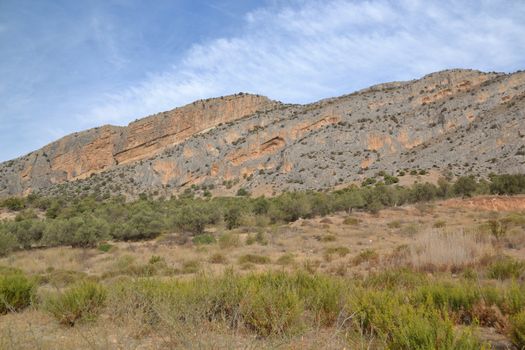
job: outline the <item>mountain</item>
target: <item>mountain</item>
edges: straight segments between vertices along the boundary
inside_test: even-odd
[[[185,106],[138,120],[125,127],[108,125],[69,135],[25,156],[0,164],[0,196],[27,194],[33,192],[48,194],[89,192],[134,195],[146,192],[162,195],[174,194],[193,186],[212,188],[216,193],[230,194],[242,187],[258,194],[271,194],[285,190],[330,188],[363,180],[382,171],[392,174],[417,170],[436,175],[453,174],[525,173],[525,71],[507,74],[455,69],[429,74],[418,80],[380,84],[351,94],[303,105],[285,104],[257,95],[241,94],[197,101]]]

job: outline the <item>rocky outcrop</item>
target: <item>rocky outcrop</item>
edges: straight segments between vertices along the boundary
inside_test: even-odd
[[[469,173],[485,175],[491,172],[525,172],[525,72],[510,74],[486,73],[470,70],[449,70],[428,75],[418,80],[377,85],[351,94],[306,105],[292,105],[280,104],[256,95],[233,96],[196,102],[187,106],[139,120],[126,127],[107,126],[68,136],[29,155],[0,165],[0,194],[21,194],[31,190],[52,193],[82,189],[87,191],[133,194],[148,192],[170,195],[193,185],[226,189],[236,184],[258,193],[260,188],[269,194],[283,190],[328,188],[361,180],[383,170],[393,174],[403,169],[422,169],[457,175]]]
[[[108,125],[69,135],[21,158],[0,165],[0,172],[4,189],[0,188],[0,193],[15,194],[28,192],[32,189],[45,187],[67,181],[83,179],[117,165],[142,160],[183,141],[199,132],[212,128],[220,124],[229,122],[278,105],[278,103],[259,95],[239,94],[215,99],[201,100],[183,107],[144,118],[131,123],[126,127],[112,126]]]

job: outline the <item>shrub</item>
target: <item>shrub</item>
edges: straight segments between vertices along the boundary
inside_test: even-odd
[[[488,268],[488,278],[498,279],[502,280],[510,278],[519,278],[525,271],[525,263],[514,259],[509,257],[503,257],[493,262]]]
[[[469,197],[476,191],[478,184],[473,176],[463,176],[465,177],[460,177],[453,186],[453,190],[456,195],[459,195],[463,197]]]
[[[6,255],[12,251],[17,247],[17,241],[16,237],[12,234],[8,232],[3,231],[1,227],[0,228],[0,256],[2,256]]]
[[[79,321],[86,321],[95,319],[104,305],[106,298],[106,290],[100,285],[94,282],[88,281],[82,281],[63,292],[56,295],[51,295],[44,303],[44,308],[49,312],[57,319],[59,323],[64,325],[73,326]]]
[[[491,233],[498,241],[505,237],[508,227],[508,221],[502,220],[498,220],[494,219],[488,221],[487,224]]]
[[[490,188],[490,192],[494,194],[501,194],[499,195],[508,194],[516,194],[525,193],[525,174],[520,174],[510,175],[504,174],[502,175],[494,175],[490,177],[491,181]]]
[[[327,234],[320,237],[320,239],[321,242],[333,242],[337,240],[337,237],[335,235],[331,234]]]
[[[229,261],[228,260],[223,254],[219,253],[216,253],[211,256],[210,257],[208,261],[213,264],[225,264]]]
[[[222,234],[219,238],[219,246],[223,249],[237,247],[240,245],[240,241],[239,236],[231,233],[224,233],[226,234]]]
[[[434,221],[433,228],[444,228],[446,225],[446,221],[442,220],[437,220],[435,223]]]
[[[182,263],[182,273],[189,274],[198,272],[198,271],[200,267],[200,262],[197,260],[189,260]]]
[[[344,225],[350,225],[355,226],[359,224],[360,222],[360,220],[354,217],[348,216],[350,217],[346,217],[343,222]]]
[[[390,292],[365,290],[358,295],[351,303],[350,310],[356,310],[353,324],[365,334],[376,335],[391,349],[479,349],[480,345],[473,337],[466,333],[457,335],[454,331],[454,325],[447,317],[434,308],[426,305],[414,306],[403,302],[402,294],[395,294]]]
[[[387,227],[392,229],[396,229],[401,227],[402,226],[402,222],[398,220],[393,220],[395,221],[390,221],[392,222],[387,223]]]
[[[350,253],[350,252],[349,248],[341,246],[337,247],[335,247],[327,248],[326,251],[327,254],[336,254],[340,256],[341,257],[343,257]]]
[[[284,285],[273,286],[267,285],[258,286],[254,284],[247,292],[240,305],[241,315],[246,326],[262,336],[277,335],[283,335],[291,333],[299,329],[302,323],[301,318],[303,311],[303,305],[297,294]]]
[[[192,238],[192,240],[194,244],[199,245],[205,245],[212,244],[216,242],[216,240],[214,236],[210,234],[201,234],[196,236]]]
[[[226,227],[230,230],[239,226],[239,222],[241,217],[241,213],[240,208],[236,206],[231,206],[233,207],[228,208],[226,212],[224,214],[224,220],[226,224]]]
[[[240,256],[238,260],[240,264],[250,263],[255,264],[267,264],[271,262],[271,261],[269,257],[253,254],[245,254],[247,255]]]
[[[378,254],[374,251],[370,249],[366,249],[359,253],[357,256],[352,259],[352,263],[355,265],[359,265],[365,262],[374,262],[378,260],[379,258]]]
[[[510,318],[511,328],[511,339],[515,346],[519,349],[525,349],[525,310],[524,310]]]
[[[21,198],[15,197],[11,197],[6,199],[2,202],[2,206],[7,208],[10,210],[14,211],[18,211],[23,209],[25,205],[24,200]]]
[[[293,255],[288,253],[281,256],[277,259],[276,264],[281,265],[290,265],[294,263],[294,257]]]
[[[8,312],[18,311],[30,305],[34,296],[34,292],[36,287],[34,281],[30,280],[26,276],[19,272],[9,272],[4,275],[0,275],[0,314],[4,314]]]
[[[110,251],[114,246],[112,244],[106,243],[102,243],[98,245],[98,250],[106,253]]]
[[[239,188],[236,194],[236,196],[250,196],[250,192],[243,188]]]

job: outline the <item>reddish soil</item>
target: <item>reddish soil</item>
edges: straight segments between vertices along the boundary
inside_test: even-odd
[[[518,211],[525,210],[525,195],[520,195],[518,196],[481,196],[472,198],[458,199],[450,199],[442,202],[442,205],[446,207],[457,207],[493,211]]]

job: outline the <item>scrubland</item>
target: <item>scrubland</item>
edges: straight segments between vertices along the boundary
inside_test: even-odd
[[[11,250],[0,259],[0,348],[13,349],[150,349],[182,348],[217,349],[305,348],[310,349],[437,349],[524,348],[525,338],[525,197],[475,196],[471,198],[404,202],[401,206],[384,206],[379,209],[328,210],[322,214],[300,215],[292,220],[272,220],[271,214],[257,215],[241,211],[233,225],[225,211],[215,222],[209,222],[196,232],[168,230],[151,237],[121,241],[109,236],[88,245],[37,245]],[[60,209],[56,218],[71,214],[71,209]],[[34,208],[36,216],[43,220],[47,213]],[[4,214],[20,215],[25,209],[15,212],[5,210]],[[502,205],[512,197],[512,206]]]

